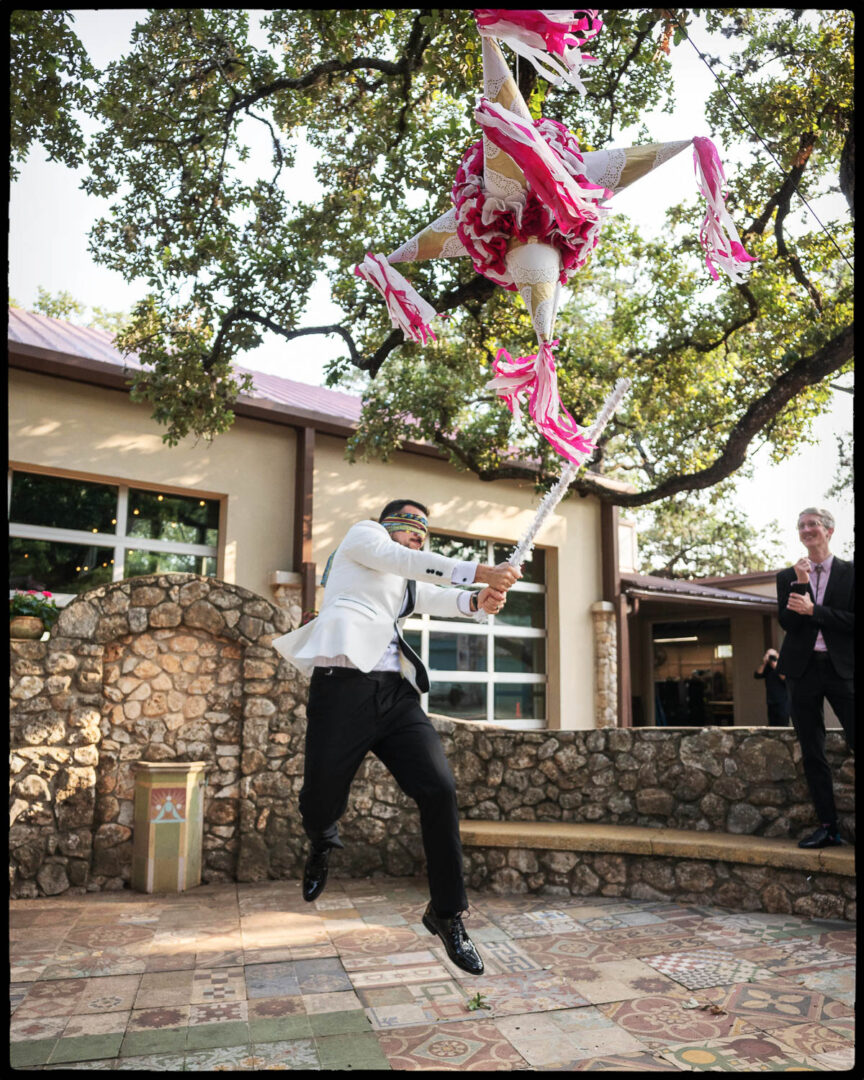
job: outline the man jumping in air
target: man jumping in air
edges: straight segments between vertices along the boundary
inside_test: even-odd
[[[429,678],[420,659],[403,638],[404,619],[416,612],[447,618],[500,611],[509,589],[522,573],[506,563],[495,566],[460,561],[422,549],[428,532],[427,509],[415,500],[400,499],[387,503],[378,521],[364,520],[352,526],[327,565],[323,605],[315,620],[275,640],[272,646],[311,679],[307,711],[304,781],[299,800],[304,829],[311,843],[303,878],[303,899],[313,901],[326,886],[330,849],[342,846],[336,825],[347,807],[350,785],[367,752],[373,751],[419,808],[431,899],[422,918],[428,932],[439,935],[451,960],[462,969],[479,976],[484,964],[464,928],[460,914],[467,908],[455,783],[437,732],[420,706],[419,694],[429,690]],[[478,593],[439,587],[474,583],[485,585]]]

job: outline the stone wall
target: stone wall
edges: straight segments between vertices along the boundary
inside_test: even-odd
[[[22,897],[124,887],[131,873],[132,763],[137,760],[205,760],[209,765],[205,798],[204,881],[249,881],[300,876],[306,848],[296,802],[302,783],[307,682],[271,648],[272,637],[292,627],[292,614],[237,586],[193,575],[158,575],[127,580],[86,593],[65,608],[48,642],[12,642],[10,874],[11,895]],[[546,732],[520,732],[434,717],[456,776],[464,818],[596,822],[798,838],[812,829],[815,820],[792,729],[680,728]],[[417,811],[371,754],[359,769],[341,830],[347,848],[336,856],[341,875],[416,874],[424,868]],[[839,732],[828,732],[826,743],[843,827],[854,836],[853,761]],[[489,883],[502,853],[468,853],[472,882]],[[601,874],[602,856],[579,857],[588,884],[597,878],[603,887],[621,884]],[[519,870],[525,885],[552,860],[570,858],[559,853],[537,853],[538,870]],[[650,867],[639,880],[662,892],[666,885],[649,881]],[[557,879],[543,877],[548,887],[564,887]]]
[[[797,838],[806,835],[816,824],[802,765],[800,748],[792,728],[647,728],[554,732],[514,732],[449,720],[438,722],[460,789],[462,811],[466,817],[496,820],[596,822]],[[854,838],[854,758],[848,753],[841,731],[829,731],[826,737],[826,753],[833,777],[841,826]]]
[[[856,920],[856,884],[855,877],[701,859],[629,854],[470,847],[465,849],[466,880],[469,888],[504,895],[543,891],[543,895],[623,897],[728,907],[734,910],[790,913],[811,918]]]
[[[131,765],[138,760],[204,760],[209,764],[205,796],[204,881],[234,880],[241,857],[243,826],[254,833],[256,816],[244,812],[243,789],[253,774],[263,787],[277,787],[289,753],[289,731],[302,725],[305,715],[305,682],[271,648],[272,637],[291,628],[291,614],[239,587],[194,575],[178,574],[135,578],[99,588],[77,598],[65,608],[47,641],[11,643],[10,772],[10,884],[13,896],[55,895],[68,889],[122,889],[131,871],[133,784]]]

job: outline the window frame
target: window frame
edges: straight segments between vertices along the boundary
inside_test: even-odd
[[[125,554],[130,549],[169,554],[192,555],[216,560],[215,577],[222,576],[224,556],[225,495],[143,481],[45,467],[10,461],[7,476],[7,519],[10,514],[14,473],[32,473],[62,480],[82,481],[117,488],[116,533],[104,533],[56,527],[36,526],[8,521],[10,539],[41,540],[49,542],[85,544],[113,549],[112,584],[125,579]],[[151,491],[158,494],[201,499],[219,502],[218,536],[216,545],[193,544],[164,540],[127,536],[129,494],[131,490]],[[54,593],[53,597],[58,607],[64,607],[81,594],[73,593]]]
[[[482,722],[502,728],[516,730],[547,730],[549,722],[549,658],[548,599],[546,603],[546,626],[542,628],[517,626],[496,620],[496,615],[488,615],[486,624],[464,619],[443,620],[424,614],[412,614],[404,623],[403,632],[419,632],[421,636],[420,656],[432,682],[486,683],[486,718]],[[431,633],[484,635],[487,639],[486,670],[477,672],[431,669],[429,661],[429,642]],[[495,719],[494,714],[494,690],[496,684],[542,684],[545,689],[545,716],[541,718],[517,719]],[[494,651],[496,637],[531,638],[545,640],[545,670],[542,674],[523,672],[495,672],[494,667]],[[543,550],[546,557],[545,584],[516,582],[510,591],[548,595],[549,552],[545,547],[538,545],[538,550]],[[483,542],[482,538],[432,530],[431,535]],[[487,546],[486,561],[491,564],[494,560],[494,545],[508,542],[499,540],[484,540]],[[426,693],[421,696],[421,706],[428,712],[430,695]]]

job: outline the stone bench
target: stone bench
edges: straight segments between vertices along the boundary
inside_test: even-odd
[[[801,849],[795,840],[668,828],[558,822],[468,820],[459,822],[469,881],[474,888],[490,887],[495,891],[532,891],[672,900],[688,903],[714,903],[734,908],[803,914],[812,917],[855,919],[855,862],[853,845],[823,849]]]

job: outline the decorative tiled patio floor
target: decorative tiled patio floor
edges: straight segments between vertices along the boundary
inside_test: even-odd
[[[484,957],[487,972],[476,979],[457,969],[420,922],[427,898],[423,880],[387,878],[339,881],[338,876],[314,905],[303,903],[297,882],[204,886],[179,896],[126,892],[11,902],[11,1066],[24,1070],[81,1068],[162,1071],[263,1070],[636,1071],[844,1071],[853,1068],[855,929],[848,923],[613,898],[474,895],[466,926]],[[476,993],[484,995],[486,1008],[468,1008]]]

